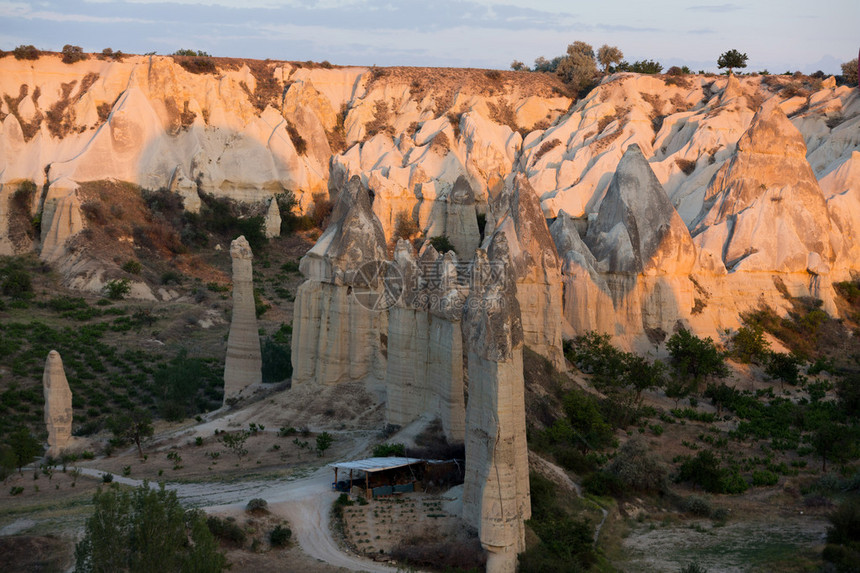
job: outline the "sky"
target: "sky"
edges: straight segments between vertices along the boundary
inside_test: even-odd
[[[588,42],[596,49],[604,44],[620,47],[627,61],[654,59],[667,67],[687,65],[692,70],[717,71],[716,61],[721,53],[734,48],[749,55],[747,71],[841,73],[839,64],[856,57],[860,46],[860,0],[699,0],[625,0],[582,2],[553,0],[49,0],[26,2],[0,0],[0,49],[9,50],[21,44],[32,44],[43,50],[59,51],[64,44],[78,45],[91,53],[107,47],[129,53],[169,54],[181,48],[201,50],[217,56],[304,61],[327,61],[340,65],[398,65],[466,67],[508,69],[514,59],[531,65],[538,56],[550,58],[565,53],[567,45],[577,40]]]

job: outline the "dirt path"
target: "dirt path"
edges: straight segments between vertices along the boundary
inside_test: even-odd
[[[333,471],[324,465],[306,477],[299,478],[291,477],[263,480],[238,481],[231,483],[165,483],[166,488],[175,491],[184,505],[202,508],[212,513],[242,511],[251,498],[265,499],[272,514],[288,519],[294,536],[305,553],[314,558],[334,566],[353,571],[388,572],[395,573],[398,569],[343,552],[332,537],[330,526],[330,510],[336,497],[330,486],[333,478]],[[136,487],[142,484],[141,480],[114,475],[113,482]],[[352,457],[367,447],[367,440],[359,440],[346,457]],[[96,468],[81,468],[81,472],[86,475],[100,478],[105,472]]]

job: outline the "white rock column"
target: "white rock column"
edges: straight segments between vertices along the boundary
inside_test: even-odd
[[[224,400],[238,396],[247,386],[262,383],[262,369],[261,351],[254,302],[252,264],[253,255],[249,245],[243,235],[232,242],[230,250],[233,268],[233,307],[232,320],[228,338],[224,377]]]
[[[45,401],[44,417],[48,433],[48,442],[49,448],[46,455],[57,458],[68,445],[71,439],[71,430],[73,417],[72,396],[63,367],[61,356],[55,349],[48,353],[43,376],[43,389]]]

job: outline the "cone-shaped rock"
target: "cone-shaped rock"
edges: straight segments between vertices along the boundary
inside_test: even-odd
[[[551,360],[557,369],[563,370],[565,366],[561,348],[562,342],[562,320],[561,316],[562,298],[560,261],[536,193],[524,175],[517,174],[498,200],[497,209],[505,209],[499,220],[494,234],[505,234],[511,271],[517,284],[516,293],[522,313],[522,330],[526,346]],[[490,244],[496,238],[489,235],[485,244]]]
[[[230,251],[233,268],[233,307],[232,320],[228,338],[224,377],[224,400],[237,396],[248,385],[262,383],[262,369],[261,353],[254,300],[252,265],[253,254],[247,240],[241,236],[231,243]]]
[[[294,307],[292,348],[293,386],[308,382],[331,384],[361,380],[371,376],[381,380],[385,369],[381,335],[385,333],[390,292],[384,289],[387,264],[387,249],[382,225],[374,213],[369,192],[356,175],[338,194],[329,225],[311,250],[301,259],[300,269],[307,279],[298,289]]]
[[[507,240],[504,234],[497,234],[490,246],[489,257],[481,249],[476,252],[473,267],[471,299],[467,308],[469,396],[466,419],[466,470],[463,498],[463,518],[478,530],[480,540],[488,555],[487,571],[493,573],[516,571],[516,554],[524,549],[524,521],[531,516],[525,420],[523,368],[522,356],[523,336],[516,291],[517,285],[512,276]]]
[[[327,228],[307,254],[301,259],[300,270],[308,279],[329,282],[335,284],[350,284],[357,270],[367,262],[387,260],[387,252],[385,236],[380,220],[374,215],[370,195],[358,176],[354,176],[339,193]]]
[[[61,356],[55,349],[48,353],[43,376],[43,387],[45,402],[44,416],[48,434],[48,442],[49,448],[46,455],[54,457],[59,456],[68,445],[71,439],[71,430],[73,417],[72,396],[63,367]]]
[[[598,213],[596,220],[589,226],[585,242],[598,263],[598,271],[603,272],[633,274],[651,273],[676,274],[687,274],[695,262],[696,252],[690,234],[638,146],[631,143],[620,161]]]
[[[806,272],[810,260],[830,265],[836,256],[833,242],[842,243],[833,231],[824,196],[806,157],[807,149],[802,135],[775,102],[768,101],[756,114],[749,128],[739,140],[736,153],[716,174],[709,185],[702,210],[697,220],[693,234],[700,247],[722,262],[728,270],[792,272]]]

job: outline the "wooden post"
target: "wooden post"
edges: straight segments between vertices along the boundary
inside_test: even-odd
[[[369,472],[365,472],[366,480],[365,478],[366,492],[366,496],[367,498],[371,498],[371,494],[369,486]]]
[[[334,478],[335,486],[335,490],[337,490],[338,476],[338,468],[336,467],[334,468],[335,476],[335,480]]]
[[[351,493],[351,491],[353,484],[353,471],[354,470],[350,469],[349,474],[349,489]]]

